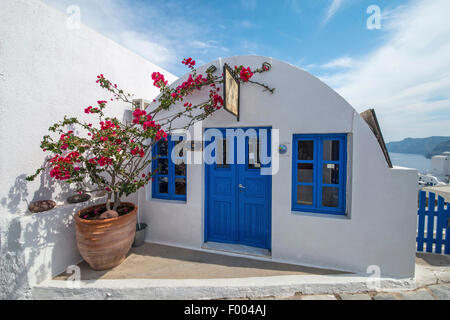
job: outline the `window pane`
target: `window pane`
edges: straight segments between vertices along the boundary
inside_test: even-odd
[[[298,160],[313,160],[314,158],[314,141],[312,140],[301,140],[299,141],[298,142]]]
[[[248,153],[247,157],[248,161],[248,168],[251,169],[260,169],[261,166],[260,161],[260,152],[259,148],[260,148],[259,142],[260,144],[259,138],[250,138],[248,142]]]
[[[157,174],[168,174],[168,159],[158,159],[158,169]]]
[[[322,182],[325,184],[339,184],[339,165],[337,164],[331,164],[327,163],[329,164],[323,164],[323,178]]]
[[[176,178],[175,181],[175,193],[178,195],[185,195],[186,193],[186,179],[184,178]]]
[[[335,207],[335,208],[339,207],[339,188],[335,187],[323,187],[322,194],[322,205],[326,207]]]
[[[298,171],[297,172],[297,176],[298,182],[305,182],[309,183],[313,182],[313,166],[315,166],[311,163],[298,163],[297,166]]]
[[[186,165],[184,164],[179,164],[181,165],[176,165],[175,168],[175,175],[178,176],[185,176],[186,174]]]
[[[340,141],[338,140],[324,140],[323,143],[323,160],[328,161],[339,161],[339,155]]]
[[[159,193],[163,193],[167,194],[168,192],[168,177],[159,177],[158,180]]]
[[[216,161],[217,167],[223,167],[221,168],[228,167],[227,151],[227,140],[225,139],[219,139],[217,143],[216,150],[217,154]]]
[[[158,142],[158,154],[161,156],[168,156],[168,141],[162,140]]]
[[[301,205],[312,205],[313,203],[313,187],[311,186],[298,185],[297,188],[297,203]]]

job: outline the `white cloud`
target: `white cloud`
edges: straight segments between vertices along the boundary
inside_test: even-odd
[[[377,111],[386,140],[401,139],[407,136],[413,136],[450,135],[450,21],[447,16],[450,9],[450,0],[423,0],[414,2],[408,7],[402,6],[390,13],[390,19],[382,22],[386,33],[386,42],[373,52],[366,56],[361,58],[350,64],[352,68],[321,77],[325,82],[334,88],[359,111],[373,107]],[[328,65],[334,65],[332,60]]]
[[[131,31],[127,31],[120,34],[121,41],[120,42],[126,47],[147,59],[148,60],[157,65],[162,66],[170,65],[179,60],[171,49],[152,41],[146,34],[138,33]]]
[[[202,49],[217,48],[216,43],[218,42],[214,41],[205,41],[207,42],[195,40],[193,41],[191,41],[190,44],[192,47]]]
[[[321,65],[321,67],[326,69],[341,68],[349,68],[353,66],[354,64],[354,60],[351,58],[347,56],[345,57],[338,58],[329,62],[325,64]]]
[[[325,24],[335,15],[342,5],[344,0],[331,0],[331,3],[327,10],[325,18],[323,22]]]

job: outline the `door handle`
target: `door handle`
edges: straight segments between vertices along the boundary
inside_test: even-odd
[[[247,188],[241,184],[239,184],[239,188],[243,189]]]

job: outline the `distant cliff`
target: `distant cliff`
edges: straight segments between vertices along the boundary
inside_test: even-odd
[[[429,158],[433,157],[434,155],[438,155],[442,154],[447,151],[450,151],[450,139],[446,141],[444,141],[442,142],[435,147],[432,152],[425,154],[426,157]]]
[[[420,154],[425,156],[430,157],[436,154],[440,154],[445,151],[450,151],[449,147],[450,145],[450,137],[438,136],[432,136],[434,137],[422,138],[407,138],[401,141],[391,142],[387,143],[386,145],[389,152],[402,153]]]

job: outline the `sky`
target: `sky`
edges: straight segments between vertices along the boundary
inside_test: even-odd
[[[232,1],[200,0],[42,0],[70,16],[72,5],[79,6],[81,22],[176,75],[181,76],[188,70],[180,63],[184,57],[193,57],[200,65],[221,57],[250,54],[272,57],[293,64],[313,74],[339,93],[359,112],[373,107],[376,111],[385,140],[394,141],[409,137],[450,136],[450,0],[236,0]],[[378,11],[380,19],[374,20]],[[373,21],[380,24],[373,28]]]

